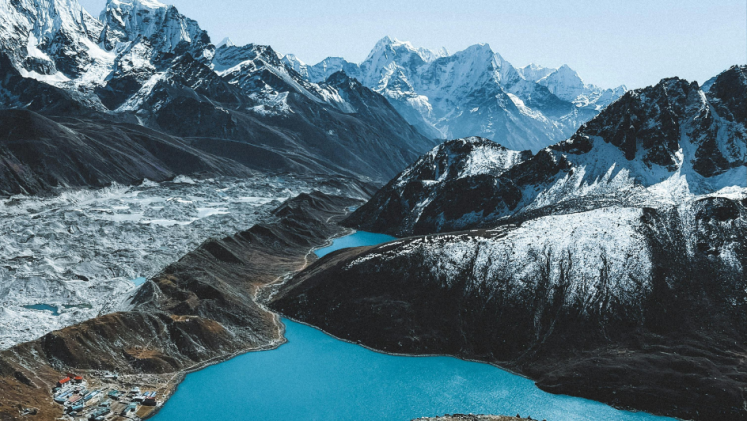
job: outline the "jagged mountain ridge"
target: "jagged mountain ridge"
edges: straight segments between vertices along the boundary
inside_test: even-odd
[[[4,48],[20,51],[27,47],[40,55],[49,55],[56,46],[48,40],[62,39],[69,56],[77,56],[75,71],[61,71],[63,62],[50,54],[46,74],[35,73],[24,54],[8,54],[11,63],[22,74],[56,86],[87,110],[94,110],[99,118],[136,123],[180,137],[197,148],[232,159],[257,170],[354,175],[385,181],[435,144],[412,128],[383,97],[337,78],[330,83],[311,83],[282,62],[280,56],[267,46],[251,45],[238,47],[226,42],[217,49],[197,22],[180,14],[176,8],[151,0],[109,0],[98,21],[84,12],[76,0],[58,0],[50,3],[11,4],[4,15],[10,28],[18,21],[42,34],[38,43],[12,31],[0,32]],[[72,16],[80,12],[84,18],[63,20],[64,25],[52,25],[48,19],[62,11]],[[25,107],[21,101],[7,100],[1,105],[6,108]],[[35,8],[38,13],[25,13],[23,7]]]
[[[531,64],[523,68],[517,69],[526,80],[535,82],[548,88],[551,92],[562,100],[571,102],[580,107],[591,107],[599,111],[623,95],[628,90],[624,85],[613,89],[604,89],[592,84],[586,84],[576,72],[568,66],[564,65],[557,69],[541,67],[534,64]]]
[[[747,80],[744,67],[735,66],[718,76],[706,94],[697,85],[677,78],[664,80],[655,86],[629,92],[579,129],[570,139],[544,149],[529,159],[513,161],[513,166],[495,171],[492,161],[484,160],[480,170],[463,177],[445,173],[432,174],[433,158],[443,154],[449,155],[451,160],[465,160],[469,155],[451,153],[450,142],[438,147],[402,173],[349,219],[349,223],[358,228],[401,235],[441,232],[489,226],[502,219],[521,219],[541,212],[557,212],[564,208],[566,212],[597,206],[602,203],[670,203],[732,187],[747,188],[747,129],[743,98],[747,96]],[[482,146],[486,141],[479,139],[457,141]]]
[[[508,148],[537,150],[570,136],[577,128],[626,91],[624,87],[608,90],[584,84],[575,72],[564,66],[553,74],[572,72],[575,78],[558,78],[544,73],[552,83],[542,83],[529,72],[515,68],[486,44],[476,45],[451,55],[445,50],[434,52],[386,37],[378,42],[365,61],[359,64],[351,63],[341,58],[329,58],[313,66],[306,65],[294,55],[285,56],[283,60],[310,81],[324,81],[332,72],[343,71],[359,80],[366,86],[386,96],[404,117],[425,135],[439,139],[472,136],[500,139]],[[573,97],[565,91],[576,92],[579,82],[582,88]]]

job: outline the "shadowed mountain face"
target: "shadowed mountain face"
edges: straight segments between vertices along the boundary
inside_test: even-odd
[[[445,142],[399,175],[345,222],[358,228],[401,235],[423,234],[376,247],[345,250],[328,256],[287,283],[272,305],[274,309],[343,338],[389,352],[420,354],[449,354],[498,364],[532,377],[544,390],[586,397],[621,407],[696,420],[747,419],[743,391],[747,384],[746,352],[747,254],[747,147],[741,105],[747,93],[744,67],[733,67],[715,78],[707,93],[681,79],[668,79],[653,87],[628,93],[579,130],[572,138],[536,153],[510,151],[485,139],[471,138]]]
[[[27,109],[47,115],[70,115],[95,117],[100,130],[116,131],[116,127],[106,128],[103,121],[135,123],[182,139],[183,147],[203,152],[208,160],[221,156],[252,170],[366,177],[381,182],[389,179],[435,145],[409,124],[384,97],[341,74],[331,76],[329,81],[311,83],[281,61],[281,57],[269,47],[256,45],[215,47],[197,22],[180,14],[176,8],[153,1],[129,0],[110,0],[97,21],[84,12],[76,0],[56,0],[37,4],[13,2],[0,10],[4,22],[15,30],[0,31],[0,108]]]

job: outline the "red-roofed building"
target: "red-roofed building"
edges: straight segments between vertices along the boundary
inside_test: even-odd
[[[67,384],[71,381],[71,378],[69,377],[67,377],[63,379],[59,381],[58,380],[57,386],[60,387],[61,387]]]

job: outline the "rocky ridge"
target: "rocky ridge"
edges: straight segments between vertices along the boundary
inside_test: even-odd
[[[152,0],[110,0],[98,20],[87,14],[75,0],[55,0],[41,3],[10,2],[0,13],[7,31],[0,31],[0,107],[30,109],[49,116],[76,113],[102,121],[138,124],[176,137],[209,155],[217,155],[236,161],[252,170],[312,174],[356,175],[382,181],[391,177],[435,144],[412,128],[382,96],[359,85],[355,86],[336,78],[329,83],[311,83],[283,63],[280,56],[269,47],[252,44],[240,47],[225,43],[217,48],[197,22],[179,13],[177,9]]]

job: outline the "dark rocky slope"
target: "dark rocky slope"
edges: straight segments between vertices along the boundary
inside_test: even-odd
[[[41,411],[34,419],[53,420],[61,416],[61,407],[51,402],[50,389],[65,371],[83,372],[87,377],[95,370],[117,371],[121,376],[151,374],[162,380],[167,396],[182,379],[185,372],[231,357],[237,353],[277,346],[284,341],[282,328],[275,315],[267,311],[254,300],[258,291],[287,273],[301,269],[314,258],[310,250],[325,244],[328,238],[344,231],[334,223],[345,215],[349,206],[360,204],[358,200],[313,193],[299,196],[286,202],[273,213],[273,219],[230,237],[208,241],[170,266],[143,286],[133,300],[131,311],[106,315],[47,335],[35,341],[16,346],[0,354],[0,420],[19,419],[18,407],[35,407]]]
[[[214,160],[217,155],[254,170],[266,172],[292,172],[305,175],[337,175],[372,178],[381,184],[436,144],[409,125],[383,96],[340,74],[323,83],[311,83],[281,61],[281,57],[268,46],[250,44],[240,47],[229,45],[215,46],[197,22],[179,13],[175,7],[158,3],[129,0],[108,2],[99,21],[90,17],[75,0],[38,4],[24,0],[10,3],[0,18],[7,30],[0,30],[0,109],[20,109],[34,111],[46,116],[70,116],[96,119],[99,131],[117,133],[117,124],[124,122],[140,125],[171,136],[182,138],[202,160]],[[122,179],[117,162],[112,160],[113,173],[103,177]],[[169,171],[188,171],[171,167]],[[53,179],[54,174],[40,174]],[[115,125],[106,127],[105,120]]]
[[[303,79],[291,69],[284,68],[274,51],[269,47],[250,45],[232,52],[227,46],[217,50],[218,57],[238,66],[238,70],[219,76],[204,64],[187,56],[174,60],[159,80],[149,91],[137,93],[126,107],[134,111],[145,124],[156,129],[188,139],[196,146],[214,153],[227,152],[224,156],[241,160],[250,159],[255,151],[284,158],[283,168],[309,172],[365,176],[381,181],[389,179],[436,143],[421,135],[403,119],[384,97],[368,89],[341,73],[332,75],[328,81],[320,85],[302,86]]]
[[[28,110],[0,110],[0,195],[42,193],[60,187],[103,187],[112,183],[131,184],[147,179],[158,181],[168,180],[180,174],[208,174],[242,177],[253,173],[248,168],[234,161],[205,153],[186,144],[182,140],[140,126],[123,123],[113,123],[101,120],[58,117],[52,119]]]

